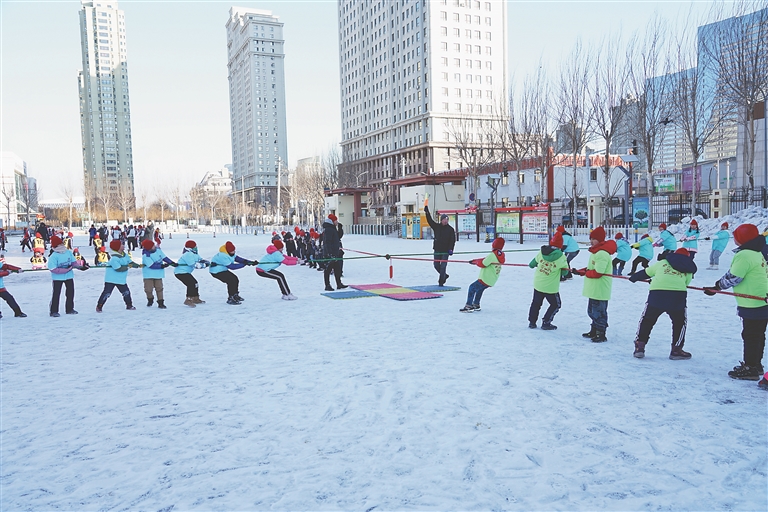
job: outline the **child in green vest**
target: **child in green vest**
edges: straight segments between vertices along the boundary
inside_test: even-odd
[[[480,302],[483,292],[488,288],[493,286],[497,281],[501,270],[501,266],[505,263],[505,256],[502,250],[506,241],[502,238],[496,238],[492,244],[492,252],[483,259],[472,260],[468,263],[479,266],[481,269],[480,274],[478,279],[470,285],[466,305],[459,312],[470,313],[476,311],[480,311]]]
[[[591,339],[594,343],[607,342],[606,333],[608,323],[607,306],[611,295],[613,266],[611,255],[616,252],[617,246],[614,240],[605,241],[606,235],[603,227],[599,226],[590,233],[590,259],[587,267],[571,271],[586,278],[584,282],[583,295],[589,299],[587,313],[592,321],[590,331],[582,334],[583,337]]]
[[[548,302],[549,306],[542,320],[542,330],[556,330],[557,326],[552,324],[553,319],[561,307],[561,301],[559,293],[560,282],[569,272],[567,258],[563,252],[563,236],[557,231],[550,241],[549,245],[542,246],[540,252],[530,261],[529,266],[535,269],[533,285],[534,289],[533,299],[529,311],[529,328],[533,329],[537,327],[538,316],[544,300]]]
[[[687,287],[690,283],[697,268],[687,249],[681,248],[670,254],[660,256],[660,260],[648,268],[632,275],[629,279],[632,283],[642,280],[651,279],[650,289],[645,308],[641,317],[635,341],[634,357],[643,358],[645,354],[645,347],[649,340],[651,332],[660,315],[666,312],[672,322],[672,346],[669,359],[676,360],[691,359],[691,354],[683,350],[684,345],[687,319],[686,309],[687,293]]]
[[[715,295],[717,290],[724,290],[732,287],[736,293],[763,298],[768,297],[768,267],[763,252],[766,246],[766,241],[754,224],[742,224],[734,230],[733,236],[738,247],[732,260],[729,271],[715,283],[713,287],[705,287],[704,291],[708,295]],[[736,297],[738,315],[742,318],[743,362],[728,373],[734,379],[759,381],[764,371],[762,364],[768,321],[768,304],[763,300]]]

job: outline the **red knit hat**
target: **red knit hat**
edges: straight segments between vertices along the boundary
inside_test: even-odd
[[[556,230],[559,233],[564,233],[565,231],[565,227],[561,225],[557,227]]]
[[[109,245],[112,250],[116,252],[120,251],[120,250],[122,246],[122,242],[118,239],[116,239],[111,241]]]
[[[102,252],[106,252],[106,247],[103,246],[99,248],[99,251]]]
[[[685,248],[680,248],[675,251],[675,254],[680,254],[685,256],[690,257],[690,255],[689,251]]]
[[[623,233],[619,232],[617,232],[614,237],[617,241],[618,240],[623,238]]]
[[[563,248],[563,238],[561,233],[560,232],[556,232],[549,242],[549,245],[556,248],[561,249]]]
[[[606,237],[606,233],[604,228],[601,226],[599,226],[593,230],[589,235],[590,239],[593,239],[598,241],[599,242],[604,242]]]
[[[667,228],[667,227],[666,223],[662,223],[659,225],[659,229],[662,230],[666,230]]]
[[[227,253],[231,255],[235,253],[236,251],[235,245],[228,241],[225,243],[225,249]]]
[[[59,236],[55,235],[54,235],[50,238],[51,246],[52,248],[56,248],[62,244],[62,240]]]
[[[142,248],[148,251],[152,250],[155,246],[154,242],[148,239],[144,239],[141,243]]]
[[[721,229],[728,229],[729,226],[728,222],[723,222],[721,225]]]
[[[753,224],[742,224],[734,230],[733,234],[735,239],[736,243],[740,246],[760,236],[757,226]]]
[[[336,215],[334,214],[329,214],[328,217],[331,221],[336,222],[338,219]]]
[[[496,250],[502,250],[505,244],[505,239],[498,237],[497,239],[496,237],[492,243],[492,248]]]
[[[697,223],[696,219],[692,219],[690,223],[691,226],[695,226],[698,227],[698,223]]]
[[[278,249],[278,250],[282,250],[284,248],[284,244],[281,240],[277,239],[279,240],[275,240],[272,245]]]
[[[192,240],[188,240],[185,244],[185,248],[194,248],[196,247],[196,243]]]

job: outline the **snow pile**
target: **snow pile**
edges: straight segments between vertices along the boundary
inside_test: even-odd
[[[702,238],[713,235],[720,230],[720,227],[723,222],[728,222],[731,233],[738,226],[745,223],[750,223],[756,225],[761,233],[765,232],[768,228],[768,208],[764,208],[759,206],[751,206],[734,214],[714,219],[704,219],[700,216],[693,217],[697,220]],[[668,225],[668,230],[675,235],[680,236],[684,235],[690,224],[692,218],[686,215],[679,224]],[[658,237],[658,229],[653,233]]]

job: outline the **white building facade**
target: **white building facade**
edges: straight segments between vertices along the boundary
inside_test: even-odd
[[[226,28],[227,34],[232,150],[232,171],[233,189],[236,194],[244,194],[243,202],[262,206],[269,210],[277,207],[277,187],[279,175],[282,186],[286,186],[287,146],[283,24],[269,11],[232,6]]]
[[[376,189],[371,198],[372,210],[379,215],[395,215],[399,189],[389,185],[390,180],[418,173],[426,174],[466,165],[456,155],[455,125],[477,130],[476,141],[480,143],[481,123],[498,117],[498,107],[507,105],[507,45],[506,2],[459,0],[339,0],[338,5],[342,119],[342,163],[339,168],[341,186],[369,185]]]
[[[37,195],[36,181],[27,175],[27,163],[15,153],[3,151],[1,156],[0,173],[0,227],[6,229],[26,226],[29,218],[29,223],[34,223],[34,213],[36,209]]]
[[[83,0],[80,14],[80,29],[82,60],[82,70],[78,75],[81,122],[82,150],[84,170],[84,184],[92,197],[124,195],[134,198],[134,179],[132,153],[125,17],[115,1],[101,3]]]

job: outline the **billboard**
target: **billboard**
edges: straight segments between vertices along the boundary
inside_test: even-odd
[[[519,234],[519,212],[498,212],[496,215],[496,230],[497,234]]]
[[[632,200],[632,225],[638,228],[648,228],[649,206],[649,197],[634,197]]]
[[[654,177],[655,191],[658,192],[675,192],[675,176],[667,176],[665,177]]]

